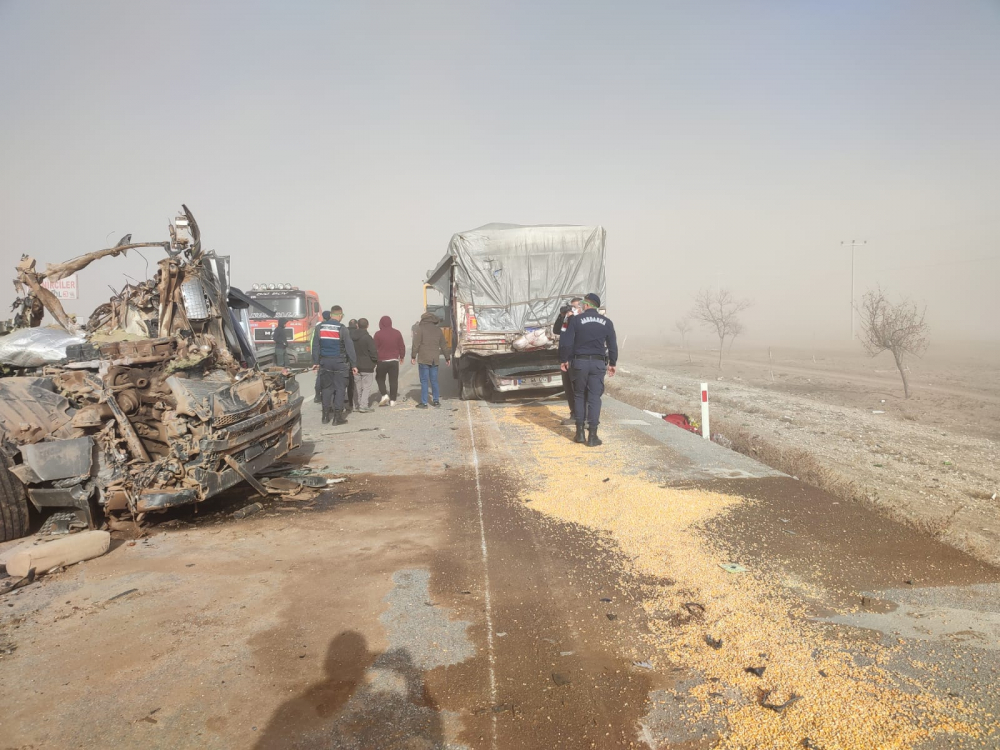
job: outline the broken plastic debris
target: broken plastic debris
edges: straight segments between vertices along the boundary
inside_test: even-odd
[[[769,689],[767,690],[759,690],[758,695],[758,704],[763,707],[778,713],[782,713],[786,709],[790,707],[796,702],[801,699],[801,696],[793,694],[784,702],[780,704],[769,703],[767,700],[773,691]]]
[[[704,637],[706,644],[716,650],[720,649],[723,644],[722,639],[716,639],[707,633]]]
[[[720,563],[719,566],[723,569],[730,573],[739,573],[746,572],[747,568],[737,563]]]
[[[705,612],[705,608],[702,604],[695,602],[686,602],[681,605],[688,613],[695,617],[701,617]]]
[[[257,502],[246,506],[234,512],[233,517],[238,519],[242,519],[263,510],[263,505],[259,502]]]
[[[649,660],[644,660],[640,661],[633,661],[634,666],[642,669],[651,670],[653,669],[653,666]]]
[[[116,600],[127,596],[133,593],[138,592],[139,588],[131,588],[116,595],[111,597],[107,600],[108,602]]]
[[[608,620],[613,621],[617,619],[617,615],[613,613],[607,613],[606,616]]]

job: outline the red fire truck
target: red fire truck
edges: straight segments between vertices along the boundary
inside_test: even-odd
[[[277,318],[268,318],[265,313],[250,307],[249,312],[251,335],[262,359],[273,361],[273,336],[278,318],[286,320],[287,338],[286,354],[288,366],[311,364],[311,345],[314,327],[321,321],[322,309],[316,292],[303,290],[288,283],[253,284],[248,296],[275,312]]]

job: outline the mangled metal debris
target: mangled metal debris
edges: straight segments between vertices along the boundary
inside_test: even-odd
[[[25,518],[25,496],[38,508],[69,508],[92,528],[102,516],[128,516],[140,522],[146,513],[205,500],[246,479],[261,490],[255,476],[301,443],[301,398],[295,378],[285,371],[258,369],[252,347],[235,321],[232,307],[240,307],[244,295],[230,286],[228,258],[202,250],[199,227],[186,207],[170,228],[169,242],[131,243],[129,234],[116,246],[39,270],[35,260],[25,255],[17,266],[17,329],[0,340],[0,364],[16,376],[0,378],[0,455],[7,467],[0,466],[0,539],[23,535],[23,523],[7,523],[8,518]],[[81,270],[94,261],[142,247],[162,247],[167,253],[153,279],[124,287],[80,326],[42,284]],[[47,311],[60,328],[39,328]]]

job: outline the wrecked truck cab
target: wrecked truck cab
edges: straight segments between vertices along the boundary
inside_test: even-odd
[[[55,508],[70,510],[91,527],[105,518],[130,517],[140,522],[147,513],[203,501],[245,480],[255,484],[253,476],[301,444],[301,397],[295,378],[280,371],[258,369],[230,309],[244,296],[229,285],[229,259],[202,251],[198,226],[185,207],[166,243],[123,244],[39,271],[30,257],[18,264],[18,278],[26,307],[43,279],[81,268],[100,257],[123,253],[132,247],[163,246],[168,253],[154,279],[126,286],[107,303],[98,307],[82,330],[76,328],[57,300],[36,296],[69,336],[63,352],[46,351],[44,362],[26,368],[23,346],[17,357],[4,355],[8,336],[0,347],[0,363],[15,368],[20,376],[0,378],[0,454],[5,465],[0,468],[0,540],[22,536],[27,530],[27,501],[40,510]]]

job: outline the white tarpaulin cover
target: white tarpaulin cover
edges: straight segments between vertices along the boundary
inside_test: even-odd
[[[6,336],[0,337],[0,364],[24,368],[39,367],[48,364],[58,364],[67,358],[66,350],[69,345],[86,343],[86,339],[81,335],[66,332],[60,328],[50,327],[18,329]]]
[[[545,225],[539,226],[523,226],[507,224],[488,224],[480,228],[456,234],[452,237],[446,256],[428,275],[428,281],[448,299],[451,274],[447,272],[454,267],[456,286],[456,302],[474,306],[480,331],[520,332],[552,324],[561,306],[574,296],[597,293],[605,304],[605,231],[603,227]]]

